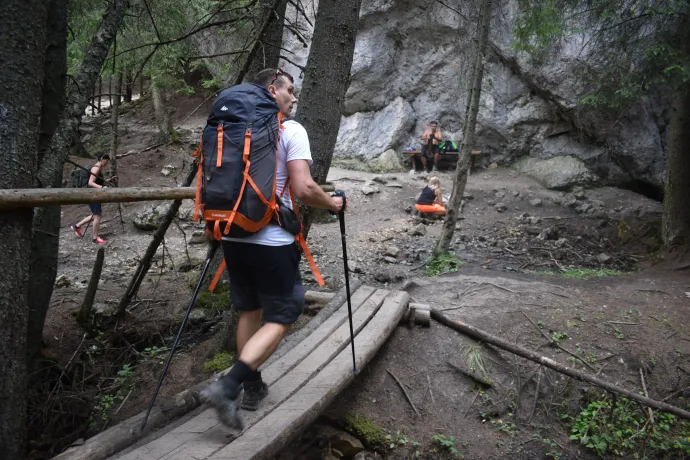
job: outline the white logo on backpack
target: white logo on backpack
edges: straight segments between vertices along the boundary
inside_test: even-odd
[[[228,110],[229,109],[225,106],[222,106],[220,110],[224,112]]]

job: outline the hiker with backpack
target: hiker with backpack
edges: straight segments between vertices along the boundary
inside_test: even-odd
[[[416,210],[423,214],[427,214],[435,216],[443,216],[446,214],[446,210],[443,204],[443,200],[440,187],[440,181],[438,177],[435,176],[430,178],[429,182],[422,191],[417,200],[415,206]]]
[[[440,154],[439,142],[443,139],[442,133],[440,129],[438,129],[438,124],[436,121],[432,121],[426,128],[423,134],[420,138],[424,143],[424,144],[421,150],[421,156],[419,158],[425,171],[429,171],[428,166],[433,160],[433,166],[432,170],[436,173]]]
[[[293,77],[279,69],[264,69],[249,82],[224,90],[215,101],[198,150],[197,203],[207,225],[207,232],[222,243],[230,284],[232,304],[239,312],[236,338],[238,360],[225,375],[202,391],[202,397],[215,408],[223,424],[241,429],[242,422],[238,414],[239,395],[243,389],[242,408],[255,411],[269,391],[258,369],[273,353],[302,312],[304,304],[304,291],[299,268],[301,247],[319,282],[323,283],[304,241],[294,199],[298,198],[306,205],[338,213],[344,209],[344,197],[327,195],[314,181],[310,172],[312,161],[308,137],[303,125],[287,119],[296,101]]]
[[[77,223],[71,225],[71,228],[78,237],[83,237],[82,226],[87,224],[93,222],[92,228],[93,242],[100,245],[105,245],[107,241],[99,237],[100,225],[102,218],[102,207],[100,203],[98,204],[90,204],[91,215],[86,217]],[[93,166],[88,174],[88,179],[86,187],[95,188],[106,188],[103,172],[107,166],[110,158],[108,154],[104,152],[99,154],[97,158],[98,162]]]

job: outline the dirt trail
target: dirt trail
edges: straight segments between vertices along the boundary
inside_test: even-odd
[[[567,334],[561,345],[591,361],[601,376],[631,389],[639,387],[639,367],[646,369],[650,396],[660,398],[688,384],[690,346],[689,271],[650,270],[608,278],[568,279],[550,273],[583,269],[626,271],[655,262],[647,254],[658,246],[657,222],[661,205],[632,192],[605,187],[567,193],[546,190],[533,180],[508,169],[482,170],[469,178],[464,209],[451,249],[464,262],[459,272],[428,278],[422,265],[428,259],[441,228],[441,221],[428,221],[408,212],[429,176],[400,173],[378,175],[332,168],[328,179],[348,194],[347,235],[351,274],[369,284],[401,289],[404,283],[414,299],[447,310],[447,314],[565,362],[567,356],[550,347],[521,311],[547,331]],[[524,422],[531,415],[536,378],[528,379],[535,367],[503,352],[487,351],[487,369],[498,386],[479,397],[473,383],[451,371],[444,362],[462,363],[461,348],[470,341],[434,323],[430,329],[398,329],[367,369],[326,413],[326,420],[340,420],[346,413],[362,415],[394,433],[399,430],[428,449],[434,434],[454,435],[466,458],[543,458],[548,449],[560,452],[563,459],[585,450],[571,443],[550,405],[566,384],[559,375],[547,372],[541,382],[541,398],[530,425]],[[77,239],[68,226],[87,213],[86,206],[63,207],[58,273],[72,283],[55,290],[46,325],[44,354],[65,367],[77,349],[81,350],[67,371],[73,382],[64,395],[75,394],[93,404],[118,391],[116,373],[128,362],[134,369],[124,397],[108,415],[108,424],[142,411],[154,386],[166,344],[170,343],[191,291],[196,266],[205,255],[205,245],[188,245],[198,227],[184,217],[172,226],[139,295],[126,320],[102,337],[86,338],[71,316],[81,301],[97,248],[87,238]],[[133,228],[134,216],[159,203],[124,204],[124,228],[120,225],[117,205],[104,205],[103,236],[109,241],[96,303],[103,309],[116,305],[153,233]],[[185,123],[178,142],[126,157],[119,161],[121,185],[177,185],[189,163],[208,109],[205,105]],[[212,336],[227,311],[215,306],[198,310],[159,397],[166,398],[210,376],[203,369]],[[327,215],[312,227],[309,244],[331,291],[343,285],[343,267],[338,223]],[[151,104],[145,100],[123,109],[120,153],[139,151],[156,143]],[[177,98],[173,124],[177,127],[204,98]],[[108,125],[95,118],[87,146],[94,150],[103,144]],[[418,419],[386,370],[390,369],[401,379],[423,416]],[[521,398],[510,419],[503,405],[518,386]],[[451,172],[439,172],[444,196],[450,195]],[[87,432],[81,427],[60,433],[70,442]],[[400,448],[383,454],[390,458],[404,458],[414,452]],[[307,288],[317,288],[306,263],[302,265]],[[574,406],[583,400],[577,385],[571,399]],[[484,418],[477,414],[499,408],[500,415]],[[543,438],[555,440],[563,447],[544,446]],[[171,164],[172,175],[164,176],[161,169]],[[39,446],[37,458],[51,446]],[[539,433],[540,440],[530,441],[533,433]],[[609,320],[640,325],[613,324]]]

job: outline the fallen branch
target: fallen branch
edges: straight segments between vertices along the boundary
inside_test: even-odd
[[[492,381],[476,375],[449,362],[446,362],[447,365],[458,372],[470,378],[483,386],[488,388],[494,386]]]
[[[666,401],[682,393],[682,392],[690,390],[690,386],[688,386],[671,394],[663,399],[662,401]]]
[[[499,285],[489,282],[483,282],[482,285],[490,285],[499,289],[512,293],[516,294],[517,292]]]
[[[402,390],[407,400],[410,404],[417,416],[421,416],[419,412],[413,403],[407,392],[402,384],[396,376],[388,369],[385,370],[391,375]]]
[[[678,271],[684,270],[690,268],[690,263],[673,268],[673,269],[671,270]]]
[[[642,368],[639,368],[639,371],[641,382],[645,396],[648,398],[649,397],[643,371]],[[649,418],[649,421],[653,424],[654,424],[654,420],[653,415],[651,408],[647,407],[648,414]]]
[[[552,345],[570,355],[584,364],[591,369],[596,372],[597,370],[596,368],[584,360],[580,357],[561,346],[561,345],[546,334],[542,331],[534,321],[523,311],[520,311],[535,327],[549,342]]]
[[[642,323],[637,323],[618,321],[606,321],[606,323],[611,324],[630,325],[634,326],[638,326]]]
[[[651,292],[662,293],[667,295],[671,295],[671,294],[665,291],[658,289],[652,289],[645,288],[641,289],[635,289],[636,291],[641,292]]]
[[[437,310],[431,309],[431,315],[436,321],[473,338],[490,344],[556,371],[560,373],[597,386],[611,392],[620,394],[645,406],[661,410],[675,415],[686,420],[690,420],[690,412],[675,406],[643,396],[582,372],[559,363],[547,357],[542,356],[518,345],[514,345],[505,340],[478,329],[460,321],[451,320]]]

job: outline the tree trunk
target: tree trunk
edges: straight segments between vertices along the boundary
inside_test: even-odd
[[[0,163],[3,169],[0,179],[0,188],[33,187],[38,156],[40,115],[42,91],[46,38],[47,4],[41,0],[5,0],[0,18],[0,60],[2,67],[0,74],[0,139]],[[13,460],[25,458],[26,437],[27,333],[29,311],[27,305],[31,239],[32,209],[25,209],[0,214],[0,252],[9,264],[0,276],[0,362],[3,368],[0,374],[0,445],[2,457]]]
[[[166,140],[169,139],[173,131],[171,119],[165,105],[164,89],[160,87],[161,86],[152,79],[151,88],[154,108],[157,125],[162,138]]]
[[[132,101],[133,91],[133,87],[134,83],[133,80],[132,67],[127,67],[124,77],[124,84],[125,88],[124,95],[124,103],[128,103]]]
[[[461,202],[467,181],[467,175],[471,158],[471,152],[474,146],[476,123],[479,106],[484,67],[484,61],[487,49],[492,7],[492,0],[485,0],[482,10],[481,29],[475,55],[475,61],[472,78],[472,84],[469,95],[468,109],[464,131],[461,152],[458,158],[453,184],[453,190],[449,201],[442,231],[434,251],[434,255],[447,253],[453,237]]]
[[[669,246],[682,245],[690,246],[690,191],[690,83],[680,83],[672,102],[668,130],[668,145],[666,159],[666,178],[662,224],[662,237],[665,244]],[[690,56],[690,15],[686,15],[680,30],[682,31],[676,45],[683,50],[685,57]]]
[[[309,136],[312,150],[313,164],[311,168],[312,175],[318,184],[325,184],[339,130],[344,97],[350,82],[350,74],[359,22],[359,15],[361,0],[321,0],[317,11],[311,49],[305,71],[300,99],[295,119],[304,126]],[[305,237],[307,236],[313,217],[312,211],[308,209],[303,216]]]
[[[93,267],[92,272],[85,296],[77,317],[77,320],[82,327],[88,330],[91,316],[91,312],[97,291],[104,261],[104,248],[102,247],[98,249],[96,259]]]
[[[259,15],[255,22],[257,30],[260,30],[261,26],[269,15],[273,17],[267,28],[259,38],[261,43],[256,55],[252,61],[248,74],[251,78],[260,71],[266,68],[277,68],[279,64],[280,49],[282,42],[284,20],[287,4],[287,0],[281,0],[274,12],[273,7],[275,0],[261,0]]]
[[[672,100],[668,135],[668,146],[666,158],[666,180],[663,215],[662,236],[666,245],[690,245],[690,188],[690,89],[686,88]]]
[[[29,367],[42,348],[43,342],[43,327],[52,292],[47,286],[53,286],[57,274],[59,239],[59,232],[61,221],[61,206],[53,206],[37,211],[36,216],[41,217],[34,222],[32,243],[28,301],[29,313],[27,347]],[[65,76],[67,72],[66,55],[67,38],[68,0],[52,0],[47,2],[48,10],[47,31],[46,35],[47,43],[45,61],[41,113],[41,132],[39,140],[39,167],[49,149],[52,138],[58,125],[59,119],[51,114],[62,113],[65,107]],[[62,179],[61,171],[53,180],[58,183]]]
[[[113,105],[111,111],[111,121],[112,137],[110,149],[110,159],[109,163],[110,171],[112,176],[117,176],[117,153],[119,141],[118,130],[119,112],[123,78],[123,73],[119,71],[115,73],[115,96]],[[115,185],[117,185],[117,178],[115,181]]]
[[[99,112],[102,109],[101,96],[103,88],[102,76],[99,75],[98,80],[98,86],[97,105]]]

